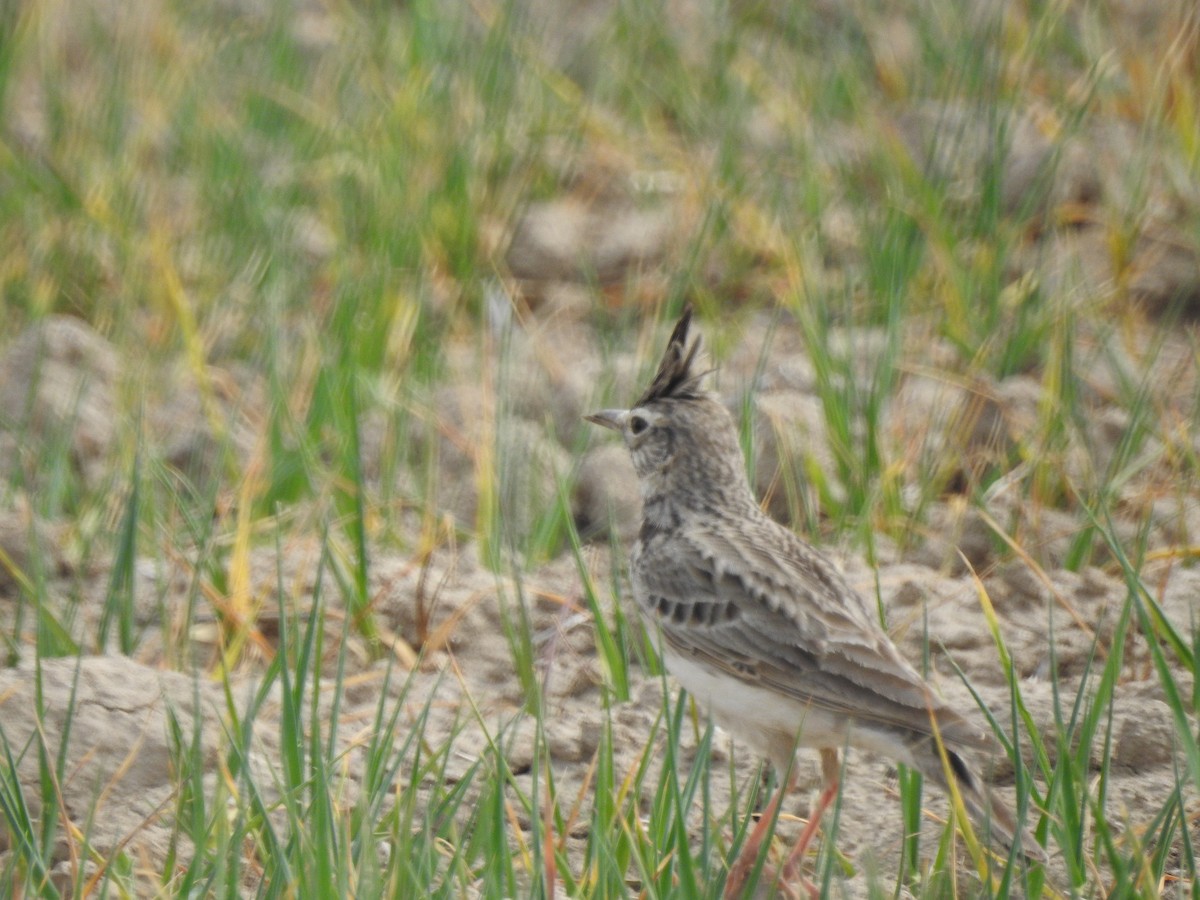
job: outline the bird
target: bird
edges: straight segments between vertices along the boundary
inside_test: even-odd
[[[1044,860],[1044,852],[967,762],[966,751],[991,749],[995,740],[939,696],[900,652],[868,605],[826,556],[763,512],[750,487],[736,427],[726,407],[702,385],[708,372],[699,366],[700,337],[689,339],[693,312],[689,303],[675,326],[653,380],[630,409],[602,409],[584,419],[620,434],[630,454],[642,497],[642,522],[629,559],[633,599],[643,621],[658,638],[663,665],[714,721],[771,762],[778,773],[791,772],[798,747],[819,750],[824,787],[780,876],[815,891],[799,874],[799,866],[827,808],[837,796],[841,775],[839,749],[856,748],[875,752],[913,768],[946,790],[952,780],[968,811],[1006,845],[1016,846],[1031,860]],[[784,779],[726,874],[725,897],[740,897],[757,862],[761,844],[793,779]]]

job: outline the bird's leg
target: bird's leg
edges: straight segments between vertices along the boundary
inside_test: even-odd
[[[785,795],[795,784],[795,775],[786,778],[761,814],[757,823],[749,835],[741,852],[731,868],[726,881],[724,896],[725,900],[739,900],[743,895],[744,887],[757,861],[762,843],[777,817],[777,810]]]
[[[837,751],[832,749],[821,749],[821,763],[824,786],[816,806],[812,812],[794,848],[789,855],[783,867],[782,874],[785,881],[800,881],[808,890],[814,898],[818,896],[816,889],[805,881],[800,874],[800,863],[807,850],[809,844],[816,833],[822,816],[835,799],[839,788],[840,769]]]

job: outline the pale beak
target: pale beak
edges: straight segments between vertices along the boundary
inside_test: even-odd
[[[587,421],[617,431],[623,431],[628,417],[628,411],[616,409],[606,409],[583,417]]]

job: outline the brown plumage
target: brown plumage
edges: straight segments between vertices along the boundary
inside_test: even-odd
[[[836,790],[837,750],[846,745],[876,751],[913,767],[945,788],[945,769],[933,735],[936,721],[952,774],[968,809],[1007,845],[1020,840],[1027,855],[1041,858],[1041,850],[972,771],[963,752],[991,747],[991,736],[940,699],[895,647],[864,600],[822,554],[761,512],[750,488],[734,423],[725,408],[699,385],[703,374],[695,370],[700,340],[689,342],[690,308],[677,323],[653,382],[631,410],[605,410],[587,418],[621,433],[631,453],[643,495],[643,524],[630,561],[633,594],[643,619],[660,635],[665,666],[718,722],[787,772],[797,746],[821,749],[828,786],[822,801],[828,803]],[[749,871],[744,858],[731,871],[731,885]]]

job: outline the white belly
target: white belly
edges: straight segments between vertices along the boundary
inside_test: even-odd
[[[764,756],[770,757],[778,766],[786,763],[795,746],[840,749],[846,742],[849,720],[804,705],[795,700],[749,683],[714,673],[692,659],[674,653],[663,647],[665,667],[712,717],[716,723]]]

